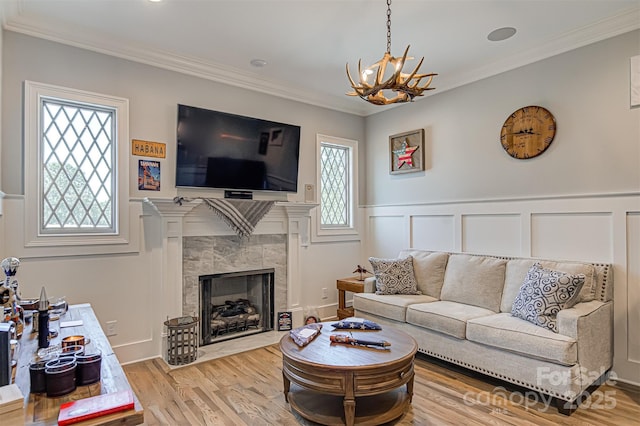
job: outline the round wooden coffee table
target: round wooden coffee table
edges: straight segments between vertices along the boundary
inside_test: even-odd
[[[280,347],[283,357],[283,377],[285,398],[292,408],[302,416],[319,424],[374,425],[383,424],[401,416],[408,409],[413,393],[414,371],[414,359],[418,346],[411,336],[399,330],[386,327],[378,331],[352,330],[336,330],[331,326],[332,322],[325,322],[320,334],[311,343],[301,348],[286,334],[280,341]],[[356,339],[385,340],[392,344],[387,350],[341,344],[330,342],[330,335],[339,333],[350,334]],[[406,392],[399,388],[406,384]]]

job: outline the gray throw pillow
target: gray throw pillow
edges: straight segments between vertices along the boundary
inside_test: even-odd
[[[577,302],[580,291],[585,282],[585,274],[572,274],[543,268],[539,263],[535,263],[529,270],[516,298],[513,303],[511,312],[513,316],[523,319],[539,326],[547,328],[558,333],[556,318],[559,311],[572,306]]]
[[[369,258],[376,280],[376,294],[381,295],[404,294],[422,294],[417,289],[417,283],[414,275],[413,264],[413,258],[411,256],[401,259],[383,259],[371,257]]]

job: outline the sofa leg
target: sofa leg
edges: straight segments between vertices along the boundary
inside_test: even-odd
[[[566,401],[556,398],[555,397],[555,402],[559,413],[564,415],[569,416],[579,407],[581,403],[589,399],[591,395],[597,388],[608,380],[609,376],[609,370],[602,375],[590,386],[579,395],[575,400],[571,401]]]
[[[580,399],[573,401],[567,401],[556,398],[555,402],[559,413],[566,416],[570,416],[574,413],[578,406],[578,402]]]

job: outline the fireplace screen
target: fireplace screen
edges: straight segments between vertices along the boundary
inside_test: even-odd
[[[199,277],[200,293],[201,328],[201,345],[205,345],[242,336],[273,330],[274,269],[257,270],[207,275]]]

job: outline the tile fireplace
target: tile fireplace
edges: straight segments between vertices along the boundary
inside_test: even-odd
[[[145,228],[152,237],[151,250],[157,266],[150,271],[151,277],[157,284],[151,300],[159,308],[153,310],[156,315],[155,327],[148,345],[158,347],[158,353],[166,353],[166,336],[163,325],[165,319],[187,315],[200,316],[200,296],[199,281],[201,276],[267,269],[274,269],[273,313],[284,311],[292,312],[294,326],[303,325],[303,310],[300,302],[303,291],[303,281],[301,277],[301,253],[310,242],[310,210],[316,205],[308,203],[278,201],[268,214],[262,219],[251,236],[247,238],[240,238],[200,200],[176,203],[170,198],[146,198],[143,206]],[[268,332],[254,336],[258,340]]]

